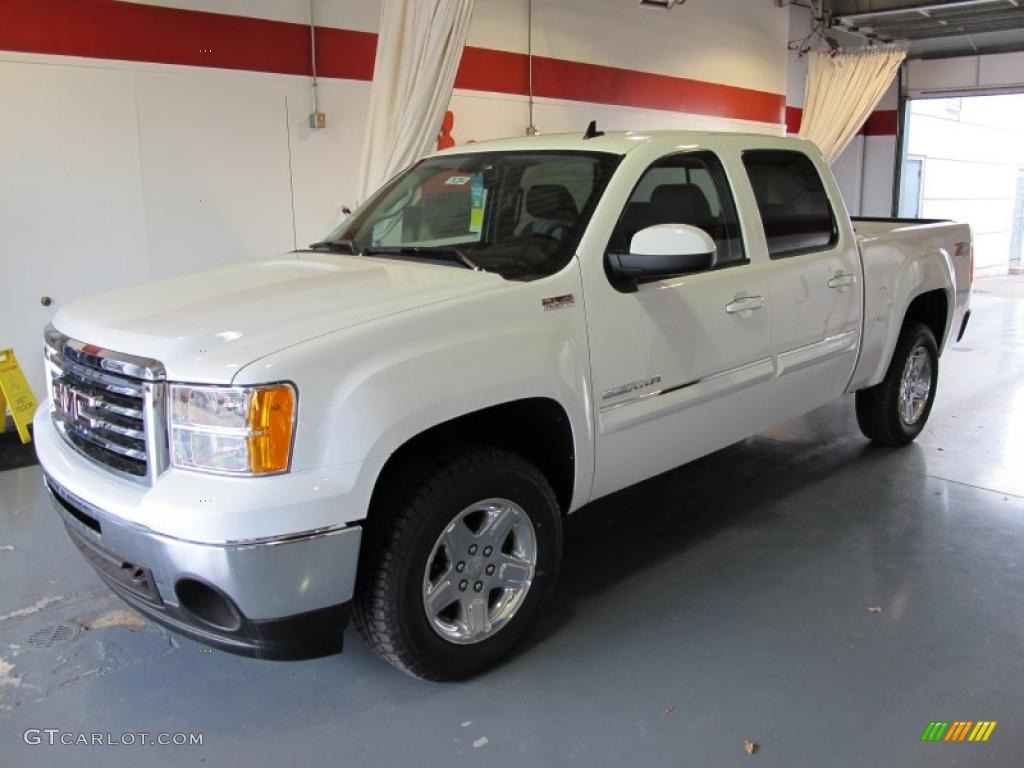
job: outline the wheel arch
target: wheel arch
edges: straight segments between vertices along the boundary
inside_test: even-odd
[[[894,355],[900,335],[908,322],[923,322],[933,331],[941,354],[949,337],[955,308],[954,273],[951,259],[944,247],[922,252],[902,260],[896,268],[890,268],[883,257],[886,252],[881,250],[874,261],[868,258],[871,252],[866,253],[863,261],[865,273],[865,301],[861,353],[848,389],[854,391],[876,385],[884,378]]]
[[[935,337],[938,349],[942,350],[949,331],[949,327],[952,315],[952,306],[948,292],[944,289],[934,289],[922,293],[912,300],[905,311],[901,329],[912,323],[923,323],[930,329]]]
[[[369,505],[368,518],[386,500],[400,482],[405,488],[411,474],[414,479],[423,477],[458,450],[474,445],[503,448],[517,454],[536,466],[552,485],[563,513],[569,512],[576,489],[578,451],[569,415],[560,403],[549,397],[531,397],[493,405],[458,416],[430,427],[409,438],[390,455],[376,478]]]
[[[878,367],[870,384],[872,386],[880,382],[887,373],[897,349],[899,339],[905,328],[914,323],[923,323],[930,329],[935,337],[940,356],[947,336],[952,314],[952,305],[947,290],[943,288],[935,288],[917,293],[908,303],[899,322],[892,325],[887,342],[885,354],[881,358]]]

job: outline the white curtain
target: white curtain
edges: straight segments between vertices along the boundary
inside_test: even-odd
[[[385,181],[432,150],[451,97],[455,78],[467,36],[475,0],[383,0],[367,127],[358,189],[359,201],[363,201]]]
[[[834,162],[860,129],[875,108],[889,86],[906,56],[906,48],[898,46],[878,46],[839,54],[809,53],[809,68],[806,89],[805,104],[799,136],[816,142],[829,163]]]

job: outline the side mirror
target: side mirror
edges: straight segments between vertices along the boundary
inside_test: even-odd
[[[702,229],[687,224],[659,224],[642,229],[633,236],[629,253],[609,253],[607,263],[611,276],[629,290],[636,290],[637,282],[706,270],[714,266],[716,258],[716,246],[712,238]]]

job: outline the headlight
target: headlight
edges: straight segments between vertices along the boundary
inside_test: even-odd
[[[219,473],[243,475],[262,475],[286,471],[290,463],[296,396],[294,388],[289,384],[249,387],[192,386],[172,384],[170,388],[170,423],[172,464],[177,467]]]

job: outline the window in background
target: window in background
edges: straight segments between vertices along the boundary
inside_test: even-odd
[[[1014,272],[1020,272],[1024,258],[1024,167],[1018,168],[1016,193],[1013,218],[1013,226],[1009,258],[1009,269]]]
[[[899,218],[921,218],[921,199],[923,186],[924,164],[924,158],[918,157],[906,157],[901,178],[901,184],[899,210]]]

